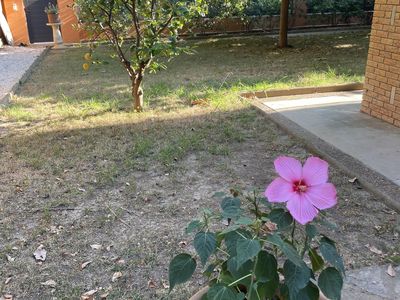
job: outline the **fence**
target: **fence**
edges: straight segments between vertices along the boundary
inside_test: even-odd
[[[269,32],[275,31],[279,29],[279,15],[274,15],[270,16],[237,17],[223,18],[216,19],[214,18],[206,18],[198,20],[191,28],[190,32],[196,35],[228,34],[235,33]],[[370,25],[372,20],[373,11],[365,11],[360,15],[350,16],[346,13],[316,13],[296,14],[289,16],[289,29],[293,29],[316,28],[358,25]],[[183,34],[189,34],[189,30],[185,30]]]

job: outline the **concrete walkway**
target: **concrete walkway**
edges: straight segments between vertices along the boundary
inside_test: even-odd
[[[347,271],[345,283],[342,294],[342,300],[396,300],[400,299],[400,267],[395,268],[396,275],[392,277],[387,274],[387,266],[373,266],[355,270]]]
[[[15,92],[19,85],[26,79],[30,72],[32,66],[41,56],[45,50],[45,48],[39,48],[17,47],[5,46],[2,48],[0,48],[0,105],[6,103],[11,93]]]
[[[355,158],[370,168],[381,174],[396,184],[400,186],[400,128],[398,128],[359,112],[362,95],[362,91],[355,91],[353,92],[346,92],[308,95],[303,95],[295,97],[280,97],[261,100],[265,105],[292,121],[313,134],[347,154]]]

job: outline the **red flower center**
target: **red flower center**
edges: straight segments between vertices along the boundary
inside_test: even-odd
[[[301,193],[306,192],[307,188],[307,186],[304,182],[303,183],[301,179],[300,181],[294,182],[293,186],[293,190],[296,192],[297,192]]]

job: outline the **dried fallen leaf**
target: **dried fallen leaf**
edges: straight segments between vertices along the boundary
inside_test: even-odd
[[[92,289],[94,290],[91,290],[81,295],[81,300],[94,300],[94,296],[96,292],[97,293],[98,290],[96,289]]]
[[[94,244],[90,245],[91,248],[95,250],[99,250],[102,249],[102,245],[98,244]]]
[[[166,280],[162,280],[162,284],[165,289],[169,289],[170,287],[167,281]]]
[[[387,271],[387,274],[392,277],[395,277],[396,276],[396,272],[393,267],[392,264],[389,264]]]
[[[8,262],[14,262],[15,260],[16,259],[10,256],[11,255],[6,255]]]
[[[90,261],[87,261],[81,264],[81,268],[82,270],[87,267],[90,263],[92,263],[91,259]]]
[[[151,278],[148,282],[148,287],[151,288],[156,288],[156,284],[155,283]]]
[[[12,277],[9,277],[5,280],[4,284],[6,285],[11,281]]]
[[[40,261],[44,262],[46,260],[47,252],[44,248],[44,246],[42,245],[40,245],[33,254],[34,258],[35,256],[36,261]]]
[[[83,188],[80,188],[79,186],[78,191],[83,192],[87,191]]]
[[[112,277],[112,282],[116,282],[121,276],[122,278],[122,273],[120,272],[115,272]]]
[[[354,178],[347,180],[351,183],[353,183],[357,181],[357,177],[354,177]]]
[[[13,295],[9,294],[5,294],[2,296],[0,296],[0,300],[13,300]]]
[[[112,247],[113,247],[113,244],[112,244],[108,246],[107,245],[106,249],[109,253],[110,252]]]
[[[110,292],[107,292],[102,294],[101,293],[100,298],[102,300],[104,300],[108,297],[109,293]]]
[[[57,285],[55,281],[50,279],[50,280],[45,281],[47,282],[42,282],[41,285],[48,286],[52,288],[53,288]]]
[[[365,246],[372,252],[378,255],[382,255],[383,252],[375,247],[376,246],[371,246],[368,244]]]
[[[181,241],[177,244],[182,248],[183,248],[187,246],[187,241]]]
[[[125,264],[125,260],[123,259],[119,259],[116,263],[120,265],[124,265]]]

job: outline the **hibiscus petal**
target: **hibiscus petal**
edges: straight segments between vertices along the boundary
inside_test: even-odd
[[[275,168],[277,172],[282,178],[286,180],[286,181],[293,182],[301,180],[302,176],[302,166],[299,160],[289,157],[282,156],[277,158],[274,162]]]
[[[265,192],[265,196],[266,196],[269,202],[285,202],[289,200],[293,193],[294,193],[292,184],[282,178],[278,177],[268,186]]]
[[[317,157],[309,157],[306,161],[303,167],[302,172],[302,176],[305,183],[309,186],[317,185],[328,182],[328,168],[329,166],[327,162]]]
[[[337,203],[336,193],[336,189],[334,185],[330,183],[325,183],[323,184],[309,187],[306,192],[307,197],[314,206],[321,210],[330,208],[336,205]]]
[[[303,225],[311,221],[317,216],[318,212],[318,211],[307,198],[304,194],[294,193],[291,198],[287,203],[287,207],[290,213],[296,221]]]

